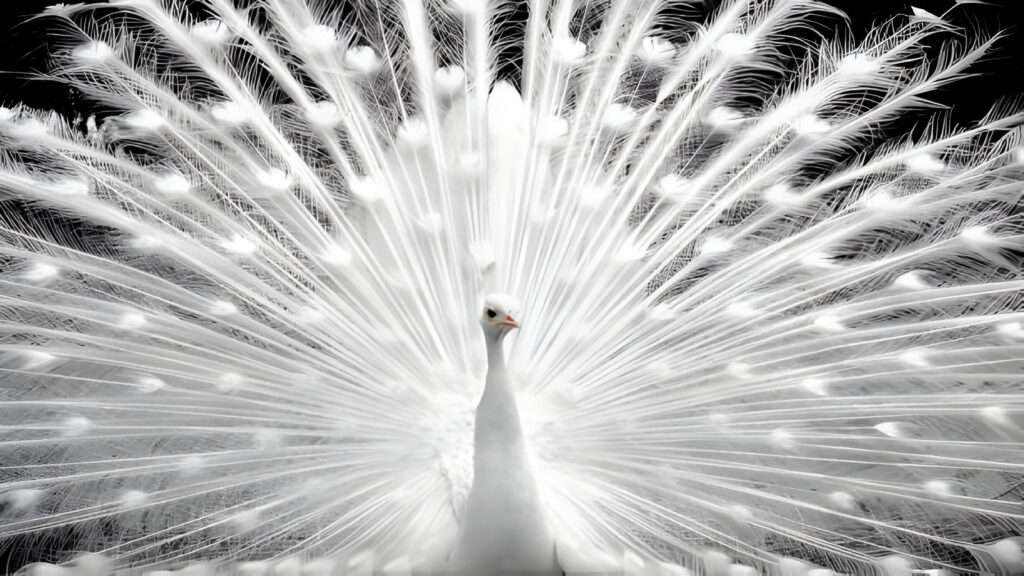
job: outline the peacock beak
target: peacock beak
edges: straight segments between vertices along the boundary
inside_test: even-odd
[[[511,328],[519,328],[519,323],[510,315],[506,315],[505,319],[497,323]]]

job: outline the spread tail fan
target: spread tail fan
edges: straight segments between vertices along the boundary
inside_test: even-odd
[[[0,546],[16,561],[63,562],[82,552],[75,569],[109,565],[139,570],[203,561],[267,570],[276,565],[411,570],[449,556],[473,481],[474,413],[488,363],[478,317],[484,294],[504,291],[522,300],[521,329],[508,337],[507,362],[540,500],[565,567],[613,564],[619,571],[695,569],[709,575],[909,574],[919,570],[1023,574],[1024,337],[1021,112],[1000,102],[979,122],[957,127],[934,108],[933,93],[968,75],[999,37],[977,37],[924,10],[881,24],[859,42],[819,35],[843,15],[823,1],[733,0],[709,11],[701,1],[450,0],[377,2],[113,0],[104,5],[56,5],[47,12],[67,33],[51,74],[101,104],[106,113],[82,124],[22,106],[0,108]],[[904,134],[910,116],[930,119]]]

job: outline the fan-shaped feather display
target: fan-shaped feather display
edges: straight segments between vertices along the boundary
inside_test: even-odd
[[[922,11],[880,25],[860,43],[817,35],[841,14],[823,2],[733,0],[703,14],[701,2],[650,0],[405,0],[366,2],[114,0],[102,7],[62,4],[49,10],[75,33],[53,72],[111,112],[82,126],[24,107],[0,108],[0,189],[9,201],[0,223],[0,545],[49,550],[51,563],[82,553],[68,574],[175,569],[285,574],[445,571],[528,520],[551,534],[517,543],[573,572],[823,575],[928,571],[1024,573],[1021,539],[1024,459],[1024,316],[1021,268],[1022,114],[1001,104],[976,124],[956,128],[940,117],[904,135],[902,118],[933,106],[929,95],[966,75],[996,39],[958,35],[942,17]]]

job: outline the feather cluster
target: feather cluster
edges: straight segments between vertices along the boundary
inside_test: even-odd
[[[842,15],[825,3],[802,0],[731,0],[710,11],[698,0],[410,0],[371,2],[113,0],[100,6],[59,4],[48,11],[70,31],[52,73],[99,103],[107,113],[81,124],[16,105],[0,112],[0,547],[48,551],[35,559],[60,561],[79,551],[78,571],[94,566],[175,567],[186,561],[236,561],[252,570],[412,569],[454,533],[472,470],[472,413],[486,366],[477,308],[485,292],[513,293],[524,303],[507,352],[537,478],[561,555],[605,559],[621,570],[697,571],[711,575],[909,574],[920,570],[1024,574],[1020,536],[1024,522],[1024,311],[1021,112],[1001,103],[977,123],[960,127],[939,116],[908,131],[906,118],[932,118],[932,94],[966,75],[997,39],[957,35],[942,17],[917,9],[855,41],[820,35]]]

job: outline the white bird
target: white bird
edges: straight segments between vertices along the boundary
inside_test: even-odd
[[[843,18],[831,5],[805,0],[730,0],[712,9],[697,0],[410,0],[353,2],[118,0],[100,5],[57,4],[47,12],[68,25],[52,74],[102,105],[105,113],[80,125],[25,106],[0,107],[0,544],[13,571],[37,560],[36,572],[70,575],[180,571],[311,576],[432,571],[810,576],[969,573],[1023,574],[1024,309],[1022,305],[1022,113],[1005,102],[971,125],[915,121],[933,105],[934,92],[963,77],[994,43],[948,23],[955,14],[916,10],[881,24],[860,41],[818,36]],[[503,16],[527,16],[512,33]]]
[[[452,561],[454,568],[468,574],[487,574],[493,572],[524,574],[561,574],[555,559],[556,547],[535,482],[522,429],[515,391],[506,371],[503,345],[505,336],[520,325],[512,312],[518,308],[508,295],[494,294],[485,299],[481,320],[487,351],[487,370],[484,390],[475,414],[473,480]]]

